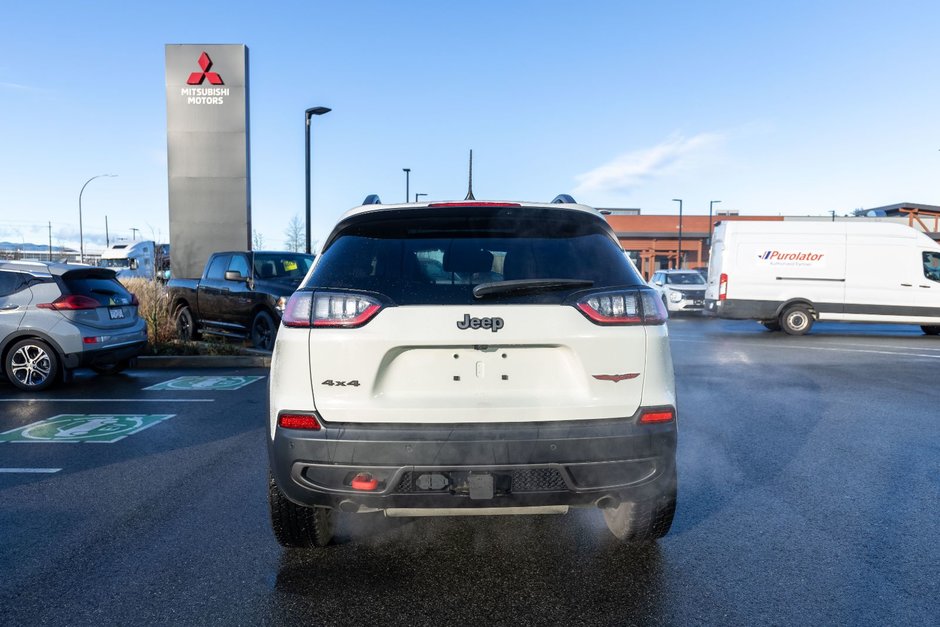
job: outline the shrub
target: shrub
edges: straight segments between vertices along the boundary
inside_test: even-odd
[[[138,313],[146,322],[148,329],[148,336],[151,346],[168,343],[175,339],[175,329],[170,316],[166,294],[165,285],[158,281],[139,278],[129,278],[121,281],[124,286],[137,297],[139,302]]]

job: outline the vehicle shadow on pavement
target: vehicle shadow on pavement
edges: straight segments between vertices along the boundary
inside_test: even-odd
[[[602,616],[611,624],[648,624],[661,615],[662,551],[656,543],[625,546],[607,533],[598,510],[573,510],[566,516],[512,516],[488,518],[430,518],[390,520],[378,515],[342,516],[339,530],[340,545],[320,549],[283,551],[271,601],[273,623],[414,624],[583,624],[586,616]]]

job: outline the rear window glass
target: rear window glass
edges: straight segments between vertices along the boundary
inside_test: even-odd
[[[126,305],[131,303],[133,296],[115,279],[109,279],[97,277],[83,276],[78,277],[65,275],[63,279],[69,293],[89,297],[96,300],[103,306]]]
[[[511,294],[476,300],[471,292],[475,285],[504,281],[535,279],[572,279],[593,281],[592,289],[608,287],[642,285],[642,281],[626,259],[604,222],[591,215],[569,211],[522,208],[477,209],[471,210],[448,208],[443,210],[402,211],[387,217],[362,217],[343,226],[330,242],[306,287],[362,290],[382,294],[398,304],[491,304],[495,302],[559,303],[578,287],[525,295]]]

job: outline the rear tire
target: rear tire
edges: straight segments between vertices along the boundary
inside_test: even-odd
[[[130,366],[130,360],[124,360],[110,364],[90,366],[92,370],[99,374],[106,375],[114,375],[124,371]]]
[[[790,335],[803,335],[809,332],[813,325],[814,319],[808,307],[804,305],[795,305],[788,308],[781,314],[779,322],[781,329],[786,333]]]
[[[773,320],[769,321],[762,321],[761,323],[764,327],[770,331],[777,332],[781,330],[780,322]]]
[[[185,342],[198,339],[198,333],[195,324],[195,320],[189,307],[185,305],[181,305],[177,310],[175,321],[176,330],[178,339]]]
[[[9,350],[4,361],[4,371],[11,383],[19,389],[34,392],[45,390],[54,384],[59,374],[59,358],[55,351],[44,341],[33,338],[28,338],[15,343]]]
[[[940,335],[940,325],[925,325],[921,327],[923,332],[927,335]]]
[[[251,340],[253,348],[269,351],[273,350],[277,330],[274,322],[271,316],[265,311],[261,311],[256,314],[251,325]]]
[[[273,531],[278,542],[282,547],[293,548],[322,547],[328,545],[332,539],[334,529],[333,510],[322,507],[308,507],[299,505],[289,500],[278,487],[274,478],[269,471],[269,504]]]
[[[618,507],[602,510],[609,531],[620,541],[636,543],[649,542],[665,536],[671,527],[676,509],[677,489],[676,473],[674,468],[670,474],[669,486],[660,496],[647,500],[631,502],[622,502]]]

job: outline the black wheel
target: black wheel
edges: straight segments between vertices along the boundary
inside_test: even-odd
[[[288,548],[323,547],[330,543],[333,536],[333,510],[321,507],[307,507],[296,504],[288,499],[278,487],[274,478],[269,471],[269,503],[273,532],[279,544]]]
[[[670,474],[669,486],[660,496],[648,500],[622,503],[617,507],[603,510],[605,521],[610,532],[621,541],[638,543],[651,541],[665,536],[671,527],[676,509],[677,489],[676,473],[674,468]]]
[[[781,330],[780,322],[773,320],[769,321],[762,321],[761,324],[770,331],[776,332]]]
[[[926,335],[940,335],[940,325],[925,325],[921,327],[923,331]]]
[[[190,308],[185,305],[181,305],[177,310],[175,323],[178,339],[182,341],[190,341],[198,339],[198,333],[195,325],[195,321]]]
[[[106,375],[112,375],[117,374],[127,369],[130,365],[130,360],[122,360],[117,362],[109,364],[91,366],[92,370],[99,374]]]
[[[48,388],[55,383],[59,368],[59,359],[54,350],[44,341],[37,339],[25,339],[15,343],[8,351],[4,365],[4,369],[11,383],[22,390],[31,391],[40,391]]]
[[[809,332],[813,325],[814,319],[808,307],[804,305],[793,305],[785,310],[781,315],[779,323],[782,330],[786,333],[792,335],[803,335]]]
[[[251,342],[253,347],[268,351],[273,350],[276,333],[276,329],[275,324],[272,318],[267,312],[262,311],[257,313],[252,322],[251,329]]]

